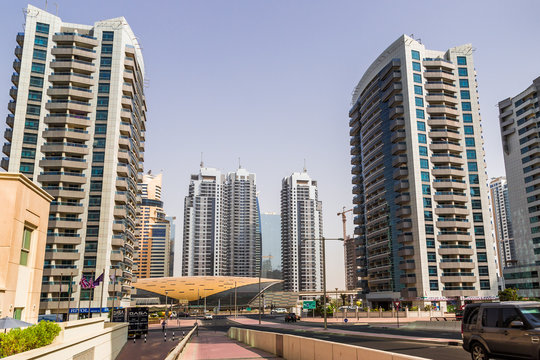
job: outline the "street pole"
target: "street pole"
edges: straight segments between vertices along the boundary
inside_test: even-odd
[[[327,319],[326,298],[326,274],[325,253],[325,238],[323,237],[321,238],[322,244],[322,248],[323,276],[323,298],[324,296],[323,302],[324,322],[324,330],[327,330]]]
[[[259,320],[259,326],[261,323],[261,285],[262,267],[262,251],[261,254],[259,266],[259,273],[258,292],[258,300]]]
[[[165,321],[168,317],[168,309],[167,305],[168,301],[168,291],[165,291],[166,295],[165,308]]]
[[[60,306],[61,297],[62,283],[62,274],[60,274],[60,279],[59,292],[58,303],[56,317],[56,322],[58,322],[58,318]]]
[[[73,272],[71,272],[70,275],[69,285],[68,292],[68,306],[67,319],[69,322],[70,310],[70,304],[72,292],[72,284]]]
[[[235,295],[234,300],[235,316],[235,320],[237,317],[237,286],[236,286],[237,284],[235,280]]]

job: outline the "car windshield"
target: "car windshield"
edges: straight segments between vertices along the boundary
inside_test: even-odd
[[[540,324],[540,307],[522,307],[520,309],[523,315],[530,321],[537,324]]]

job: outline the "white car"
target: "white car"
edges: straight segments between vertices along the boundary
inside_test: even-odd
[[[272,313],[277,314],[286,314],[287,312],[288,311],[284,308],[277,308],[273,310]]]
[[[213,315],[209,313],[208,313],[204,315],[204,320],[211,320],[213,319]]]

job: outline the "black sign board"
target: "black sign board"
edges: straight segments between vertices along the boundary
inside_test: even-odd
[[[121,308],[122,309],[114,309],[112,315],[112,322],[124,322],[126,321],[125,316],[125,309]]]
[[[127,320],[129,324],[128,327],[128,337],[132,338],[133,337],[139,337],[144,334],[147,334],[148,330],[148,307],[136,307],[132,308],[128,308],[127,313]]]

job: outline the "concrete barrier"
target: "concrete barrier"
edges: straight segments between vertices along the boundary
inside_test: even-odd
[[[105,318],[91,318],[88,319],[72,321],[59,324],[62,329],[60,333],[51,345],[28,351],[5,358],[7,360],[39,359],[44,360],[83,359],[97,359],[112,360],[116,358],[127,341],[128,323],[105,323]]]
[[[378,360],[425,360],[425,358],[411,356],[356,346],[292,335],[232,327],[228,330],[228,337],[281,357],[285,359],[304,360],[348,360],[355,359],[359,360],[363,359]]]
[[[174,349],[170,351],[165,360],[176,360],[180,356],[186,345],[189,341],[195,332],[198,328],[198,323],[181,341]]]

